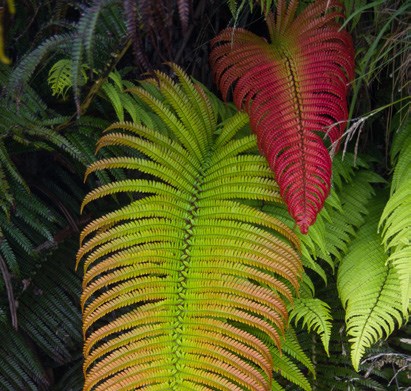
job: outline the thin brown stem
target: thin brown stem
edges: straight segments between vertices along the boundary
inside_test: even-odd
[[[14,296],[13,289],[11,281],[11,276],[4,259],[0,254],[0,269],[5,284],[10,311],[12,324],[13,328],[17,331],[18,330],[17,311],[16,300],[15,302]]]

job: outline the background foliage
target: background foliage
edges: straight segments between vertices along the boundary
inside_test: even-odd
[[[96,161],[94,150],[103,129],[116,120],[134,120],[145,115],[145,104],[123,91],[144,78],[143,72],[158,69],[170,72],[163,62],[172,61],[217,94],[208,64],[209,41],[226,26],[242,26],[260,35],[266,34],[263,17],[276,2],[264,0],[196,1],[184,0],[152,2],[148,0],[40,1],[7,1],[0,10],[0,262],[0,334],[4,342],[0,346],[0,390],[79,390],[83,387],[80,297],[82,272],[74,272],[74,260],[80,231],[88,222],[122,203],[122,196],[95,202],[80,216],[80,205],[86,193],[99,185],[126,178],[126,173],[120,169],[98,173],[83,184],[83,177],[87,166]],[[345,0],[346,26],[353,36],[356,53],[356,77],[352,85],[350,113],[351,117],[343,142],[345,151],[334,157],[333,188],[324,208],[308,236],[301,236],[303,261],[306,270],[299,298],[291,309],[291,324],[281,356],[273,344],[271,351],[278,366],[273,389],[405,390],[410,385],[411,347],[411,323],[395,331],[409,305],[411,218],[411,132],[409,118],[409,25],[407,18],[411,4],[400,0]],[[368,266],[380,271],[375,281],[363,287],[380,300],[368,314],[362,303],[354,300],[356,289],[363,288],[361,273],[367,274]],[[293,224],[283,207],[255,204],[264,211],[279,216],[293,228]],[[112,146],[99,151],[99,158],[118,156],[118,147]],[[376,319],[369,328],[358,322],[359,317]],[[390,285],[401,288],[402,295],[390,296]],[[358,333],[358,326],[369,336],[364,339]]]

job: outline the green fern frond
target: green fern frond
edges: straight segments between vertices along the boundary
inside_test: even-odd
[[[288,388],[286,386],[282,387],[281,384],[287,384],[292,383],[304,390],[311,390],[311,386],[305,373],[308,371],[311,375],[315,376],[315,371],[314,364],[303,350],[299,342],[293,327],[288,327],[287,331],[282,341],[282,351],[280,352],[274,342],[259,330],[253,330],[249,327],[248,331],[263,341],[269,348],[274,360],[274,370],[271,390],[284,390]]]
[[[0,143],[0,164],[4,167],[6,172],[10,175],[12,179],[18,183],[22,189],[23,189],[27,192],[29,192],[29,190],[24,180],[19,173],[15,166],[11,160],[9,155],[3,142],[1,140]]]
[[[255,4],[258,4],[261,8],[262,13],[266,15],[269,13],[274,2],[273,0],[256,0],[258,1],[250,0],[226,0],[229,8],[231,12],[234,17],[238,17],[238,15],[244,7],[247,4],[251,12],[252,12],[255,6]]]
[[[354,368],[358,370],[360,361],[364,354],[366,349],[379,340],[390,335],[395,329],[403,323],[403,318],[408,315],[403,311],[399,272],[390,264],[386,264],[388,258],[381,244],[381,239],[377,232],[377,228],[384,202],[384,197],[379,194],[369,202],[368,208],[369,212],[364,224],[358,231],[356,237],[351,244],[348,252],[343,259],[339,268],[337,284],[339,294],[346,312],[347,333],[350,337],[351,347],[351,356]]]
[[[83,387],[84,381],[82,370],[82,364],[81,360],[77,360],[74,364],[70,366],[63,376],[53,388],[54,391],[68,391],[66,390],[75,391],[82,391]]]
[[[380,342],[368,349],[360,364],[358,372],[354,370],[351,362],[349,337],[346,333],[344,318],[345,314],[338,296],[337,288],[333,278],[330,278],[328,285],[317,289],[317,294],[319,298],[327,300],[332,309],[333,323],[329,347],[329,356],[325,353],[322,342],[316,334],[308,334],[304,331],[299,331],[298,335],[301,345],[313,361],[317,376],[311,382],[314,390],[337,390],[344,391],[349,390],[368,391],[372,390],[381,391],[396,390],[407,382],[400,378],[401,374],[397,372],[405,363],[394,365],[390,359],[395,351],[390,348],[390,340],[386,342]],[[396,374],[398,383],[391,381]]]
[[[80,91],[82,67],[86,59],[90,68],[98,70],[100,66],[106,68],[106,64],[98,64],[94,52],[101,53],[113,50],[126,35],[126,31],[124,19],[120,17],[120,9],[117,5],[115,0],[96,0],[88,7],[84,7],[82,15],[78,23],[71,50],[72,68],[72,82],[75,101],[79,115],[80,113]],[[110,40],[111,35],[114,39]],[[98,23],[99,19],[102,22]]]
[[[311,391],[311,386],[305,375],[301,371],[298,367],[289,357],[284,354],[281,355],[276,349],[273,354],[276,366],[275,370],[278,374],[280,376],[284,378],[290,382],[296,385],[301,389],[307,391]],[[278,388],[278,385],[276,389],[284,390],[286,388]],[[277,379],[279,382],[281,380]]]
[[[29,279],[29,285],[20,297],[18,310],[19,326],[35,343],[39,349],[56,363],[61,364],[71,361],[73,353],[82,345],[81,326],[81,317],[78,299],[81,289],[81,279],[70,270],[75,248],[75,241],[68,241],[44,261],[42,267],[38,269],[36,274]],[[67,260],[65,263],[62,258]]]
[[[41,61],[45,61],[45,58],[51,53],[55,53],[59,50],[67,49],[73,40],[73,36],[70,34],[62,34],[53,36],[44,41],[35,49],[24,57],[18,64],[11,74],[7,88],[10,95],[19,95],[23,86],[28,83],[36,68]]]
[[[290,312],[290,321],[294,320],[297,325],[301,319],[302,321],[302,327],[306,328],[308,332],[315,331],[320,337],[327,355],[329,355],[329,346],[332,324],[331,308],[327,303],[317,298],[300,298],[295,300],[293,306]]]
[[[64,99],[66,99],[68,91],[72,86],[72,63],[70,59],[61,59],[54,64],[51,68],[49,72],[47,81],[52,91],[52,96],[60,96]],[[89,68],[85,65],[82,65],[80,72],[80,80],[79,84],[82,85],[87,82],[88,78],[86,71]]]
[[[0,253],[4,258],[11,272],[16,275],[19,275],[20,269],[15,255],[8,241],[3,235],[3,233],[1,227],[0,228]]]
[[[20,335],[6,325],[0,324],[0,335],[8,337],[2,339],[0,346],[0,386],[2,390],[9,391],[21,390],[40,391],[45,391],[49,384],[45,370],[40,364],[38,359],[27,343],[23,339]]]
[[[105,195],[126,192],[136,194],[139,198],[130,204],[90,223],[82,234],[83,244],[76,258],[85,260],[82,302],[85,343],[85,390],[106,390],[114,387],[156,389],[164,387],[170,390],[214,388],[223,390],[270,389],[273,358],[266,343],[252,334],[257,330],[278,349],[287,323],[287,304],[299,285],[301,266],[298,253],[299,241],[289,228],[279,220],[241,201],[251,199],[279,202],[278,188],[267,168],[263,158],[247,151],[256,150],[255,136],[236,136],[245,125],[244,114],[218,127],[217,115],[203,90],[192,83],[179,67],[173,66],[174,72],[179,75],[180,84],[176,84],[165,75],[158,73],[156,82],[145,81],[151,92],[139,87],[131,90],[167,128],[166,134],[141,124],[123,122],[111,126],[99,142],[98,149],[111,145],[118,145],[140,151],[146,158],[125,157],[101,160],[90,166],[87,173],[120,167],[143,173],[151,178],[128,179],[101,186],[87,195],[82,206]],[[284,370],[289,370],[288,376],[303,382],[304,377],[298,374],[284,361]]]
[[[407,121],[399,130],[395,136],[392,147],[391,156],[392,163],[395,168],[391,184],[390,197],[383,211],[379,225],[382,230],[381,234],[384,247],[389,256],[387,262],[397,271],[400,281],[401,290],[402,310],[404,314],[410,306],[411,294],[411,122]]]

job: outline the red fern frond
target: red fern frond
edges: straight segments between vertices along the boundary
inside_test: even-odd
[[[304,234],[313,224],[329,193],[330,189],[332,161],[321,137],[327,136],[337,150],[348,116],[346,99],[349,83],[354,75],[354,50],[350,35],[345,31],[341,31],[339,21],[343,17],[342,6],[338,0],[318,0],[296,16],[298,0],[292,0],[287,7],[285,0],[279,0],[276,15],[268,14],[267,21],[270,37],[270,42],[244,29],[226,29],[213,40],[210,59],[215,79],[225,99],[233,86],[233,100],[237,107],[248,111],[252,128],[257,136],[259,148],[266,157],[276,177],[282,195],[292,216]]]

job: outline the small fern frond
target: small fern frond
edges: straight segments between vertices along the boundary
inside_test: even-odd
[[[179,17],[183,32],[185,33],[187,32],[190,13],[190,12],[192,5],[192,0],[177,0],[177,5]]]
[[[125,146],[127,151],[137,150],[144,158],[130,156],[100,160],[89,167],[87,175],[98,170],[112,170],[120,167],[143,174],[142,178],[122,180],[98,187],[86,196],[82,205],[109,194],[125,192],[137,195],[137,200],[90,223],[81,234],[82,244],[76,260],[85,259],[82,301],[85,342],[85,390],[107,390],[120,385],[130,390],[142,387],[148,390],[162,387],[171,390],[211,388],[221,390],[271,390],[273,358],[269,344],[280,348],[288,317],[287,305],[298,288],[302,269],[298,253],[299,241],[292,231],[281,221],[247,204],[244,200],[252,199],[279,203],[278,188],[263,158],[255,154],[256,141],[254,136],[241,136],[237,134],[245,125],[244,114],[238,114],[236,118],[217,125],[217,115],[202,88],[192,83],[179,67],[171,66],[179,78],[178,84],[159,72],[156,81],[147,81],[140,87],[131,89],[137,100],[145,104],[154,123],[162,123],[160,131],[138,123],[121,122],[110,126],[98,144],[98,149],[112,145]],[[286,365],[294,379],[303,380]],[[258,329],[262,337],[254,336]]]
[[[48,75],[48,83],[52,91],[52,96],[61,96],[64,100],[67,96],[68,91],[72,86],[72,63],[70,59],[61,59],[54,64],[51,68]],[[87,83],[88,77],[86,71],[88,67],[85,65],[83,65],[80,72],[80,85]]]
[[[345,319],[351,344],[351,357],[354,368],[358,370],[360,361],[364,354],[366,348],[371,346],[380,339],[388,336],[399,326],[403,324],[403,318],[407,316],[403,311],[400,278],[397,270],[390,264],[386,264],[387,257],[381,244],[381,239],[377,232],[377,227],[385,201],[383,196],[379,194],[368,205],[369,212],[364,224],[358,231],[356,237],[352,242],[347,253],[342,260],[338,273],[337,285],[340,298],[346,312]]]
[[[28,82],[37,67],[41,61],[45,61],[45,58],[51,53],[56,52],[59,50],[66,50],[74,38],[71,34],[54,35],[41,43],[42,44],[24,57],[23,57],[11,74],[7,88],[10,95],[18,94],[21,92],[21,88]]]
[[[297,325],[300,320],[302,320],[302,327],[306,328],[308,332],[315,331],[320,337],[327,355],[329,355],[329,346],[332,324],[331,308],[327,303],[317,298],[299,298],[294,301],[294,304],[290,312],[290,321],[294,320]]]
[[[296,15],[298,0],[293,0],[287,5],[285,0],[279,0],[277,6],[277,12],[275,17],[270,13],[266,17],[271,43],[242,28],[224,30],[212,42],[211,63],[215,79],[225,100],[232,86],[234,102],[238,109],[244,109],[249,113],[251,126],[257,137],[260,151],[264,154],[274,172],[282,194],[290,212],[303,234],[313,224],[329,193],[331,184],[331,157],[319,133],[323,133],[338,148],[348,115],[346,99],[349,83],[354,75],[354,52],[351,38],[347,32],[341,30],[338,21],[342,16],[342,6],[338,0],[320,0],[307,6],[300,14]]]

